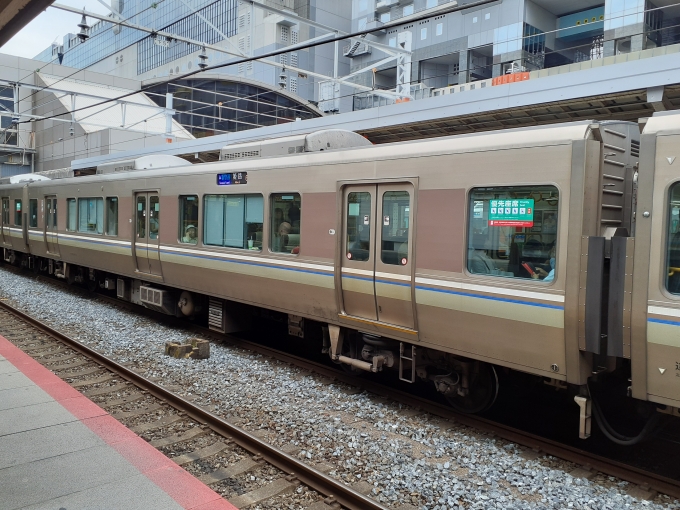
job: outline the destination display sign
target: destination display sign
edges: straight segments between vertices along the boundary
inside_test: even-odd
[[[503,226],[518,227],[533,227],[534,223],[534,199],[499,199],[497,200],[490,200],[490,206],[488,218],[488,225],[499,227]]]
[[[230,185],[247,184],[247,172],[235,172],[233,173],[229,173],[217,174],[217,185],[222,186],[226,185]]]

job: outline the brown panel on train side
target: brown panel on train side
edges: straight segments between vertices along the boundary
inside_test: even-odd
[[[131,239],[132,233],[132,222],[130,222],[132,206],[132,197],[128,196],[119,196],[119,208],[118,212],[119,216],[118,235],[119,238],[127,240]]]
[[[334,289],[327,287],[320,287],[271,278],[267,278],[227,271],[217,271],[213,269],[200,267],[200,264],[192,266],[165,261],[163,265],[164,274],[168,275],[165,279],[165,283],[171,286],[203,293],[213,296],[257,305],[280,311],[299,314],[325,321],[337,320]]]
[[[650,400],[669,405],[680,407],[680,347],[660,344],[649,342],[647,349],[647,366],[648,374],[647,389]],[[660,397],[658,400],[653,397]]]
[[[304,193],[302,197],[301,220],[300,224],[301,228],[301,244],[300,255],[307,257],[316,257],[330,259],[334,258],[336,238],[328,233],[330,229],[335,229],[337,224],[336,213],[336,193]]]
[[[463,248],[462,244],[465,237],[465,189],[443,189],[441,190],[419,190],[418,195],[417,226],[417,245],[416,261],[418,268],[450,272],[462,273],[463,267]]]
[[[419,333],[422,342],[433,344],[444,350],[461,354],[472,354],[487,357],[502,365],[506,362],[531,372],[558,378],[566,376],[564,337],[564,329],[518,321],[446,309],[437,307],[420,305],[418,309]],[[557,373],[551,368],[553,364],[557,365]],[[536,313],[540,315],[541,309],[537,308]]]
[[[176,244],[178,241],[178,224],[177,224],[179,216],[178,197],[174,196],[160,196],[160,211],[161,209],[159,238],[161,244]]]

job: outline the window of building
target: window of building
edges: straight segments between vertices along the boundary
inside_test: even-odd
[[[118,235],[118,197],[106,197],[106,235],[114,236]]]
[[[408,261],[408,236],[410,224],[410,194],[406,191],[391,191],[383,194],[382,201],[382,212],[383,216],[381,240],[381,259],[383,263],[394,265],[406,265]]]
[[[372,214],[371,209],[371,195],[367,192],[353,192],[348,194],[347,200],[348,206],[346,223],[347,227],[347,252],[346,256],[350,259],[356,261],[368,261],[370,258],[370,228],[366,224],[365,218],[369,218]]]
[[[280,58],[280,63],[285,66],[286,65],[288,64],[288,55],[286,54],[282,54],[278,57]]]
[[[29,199],[29,227],[34,228],[38,226],[38,199]]]
[[[362,31],[366,29],[367,23],[367,19],[365,18],[363,18],[358,21],[358,31]]]
[[[181,243],[192,244],[196,245],[198,241],[198,230],[199,210],[198,205],[199,203],[197,195],[179,196],[179,228],[178,237]]]
[[[553,281],[556,259],[559,193],[555,186],[528,186],[477,188],[470,193],[469,212],[467,269],[471,273],[540,280],[548,282]]]
[[[280,27],[280,38],[282,43],[288,43],[289,39],[289,35],[290,31],[288,26],[282,25]]]
[[[477,23],[478,21],[478,17],[474,16],[476,17],[473,17],[472,22],[473,23]]]
[[[17,226],[22,226],[22,200],[20,199],[16,199],[15,202],[15,218],[14,224]]]
[[[9,225],[10,221],[10,211],[9,198],[2,198],[2,224],[5,225]]]
[[[76,231],[77,225],[77,204],[75,198],[67,199],[67,231]]]
[[[438,4],[438,0],[427,0],[426,3],[426,8],[432,8],[437,6]]]
[[[290,55],[290,65],[294,67],[297,67],[298,65],[298,53],[296,52],[292,52]]]
[[[441,36],[443,33],[443,23],[438,23],[436,26],[436,36]]]
[[[359,11],[363,11],[367,10],[367,0],[359,0]]]
[[[300,243],[301,196],[297,193],[271,194],[271,207],[270,211],[271,217],[271,231],[270,247],[273,252],[293,253],[299,253]]]
[[[205,195],[204,200],[204,244],[208,245],[250,249],[260,251],[262,247],[262,239],[264,208],[263,195]]]
[[[388,23],[390,20],[391,19],[390,12],[385,12],[380,15],[380,22],[384,23]]]
[[[389,37],[388,45],[391,47],[396,47],[396,37],[391,37],[390,39]]]
[[[402,16],[408,16],[413,14],[414,12],[414,8],[413,4],[409,4],[409,5],[404,6],[402,12]]]
[[[490,20],[491,14],[489,13],[485,13],[485,20]]]
[[[299,31],[295,30],[292,30],[291,33],[291,43],[293,44],[297,44],[299,40]]]
[[[104,206],[102,198],[80,198],[78,201],[78,208],[79,212],[78,219],[78,232],[102,234],[103,232],[104,218]]]
[[[289,81],[289,91],[292,93],[297,93],[297,84],[298,86],[297,78],[295,77],[291,77]]]
[[[149,197],[149,239],[154,240],[158,239],[160,224],[160,203],[158,195],[153,195]]]
[[[420,35],[420,39],[423,40],[427,39],[427,28],[421,28]]]

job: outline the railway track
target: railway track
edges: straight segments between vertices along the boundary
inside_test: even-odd
[[[571,446],[492,421],[478,416],[459,414],[447,407],[368,379],[359,378],[323,364],[314,362],[288,353],[230,335],[218,335],[204,328],[192,326],[202,336],[211,340],[236,346],[295,366],[333,381],[342,382],[434,415],[478,430],[485,434],[513,442],[525,448],[527,457],[534,458],[544,455],[553,456],[581,466],[574,475],[579,476],[597,472],[616,477],[634,484],[633,494],[639,497],[656,492],[680,499],[680,481],[666,477]],[[335,501],[348,508],[384,508],[368,498],[361,496],[376,506],[355,506],[341,501],[334,491],[318,489],[306,481],[299,466],[316,471],[290,455],[286,455],[287,459],[280,470],[285,473],[293,472],[301,482],[325,495],[334,495]],[[205,426],[215,429],[202,413],[207,413],[212,419],[227,424],[226,435],[236,427],[198,407],[199,414],[186,414]],[[249,441],[254,440],[265,445],[265,449],[275,449],[250,434],[244,432],[247,439],[241,443],[235,440],[236,444],[268,461],[264,454],[260,454],[256,448],[249,449]],[[147,311],[106,296],[98,296],[105,301],[137,311]],[[161,391],[180,401],[178,405],[192,404],[159,386]],[[145,379],[130,370],[133,379]],[[0,302],[1,308],[8,308],[5,303]],[[151,316],[158,317],[155,312],[149,312]],[[288,464],[292,460],[295,464]]]
[[[284,451],[275,448],[255,436],[128,368],[74,340],[0,300],[0,334],[78,390],[161,451],[239,508],[265,503],[272,508],[287,507],[286,496],[292,493],[309,499],[309,508],[346,508],[352,510],[386,510],[383,505],[294,457],[295,450]]]

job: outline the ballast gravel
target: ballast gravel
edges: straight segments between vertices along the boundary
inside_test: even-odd
[[[517,445],[485,435],[470,428],[388,402],[364,392],[358,393],[342,383],[333,383],[289,365],[245,350],[222,345],[211,345],[211,358],[204,360],[179,360],[163,355],[165,341],[183,342],[192,335],[103,302],[38,281],[34,277],[0,270],[0,297],[50,325],[204,406],[280,448],[295,452],[298,457],[393,508],[432,510],[457,509],[566,509],[603,510],[636,509],[680,509],[680,502],[660,494],[651,501],[640,501],[628,495],[629,483],[599,473],[589,480],[568,475],[579,466],[548,456],[527,461]],[[301,494],[299,504],[286,504],[285,508],[304,508],[311,502]]]

